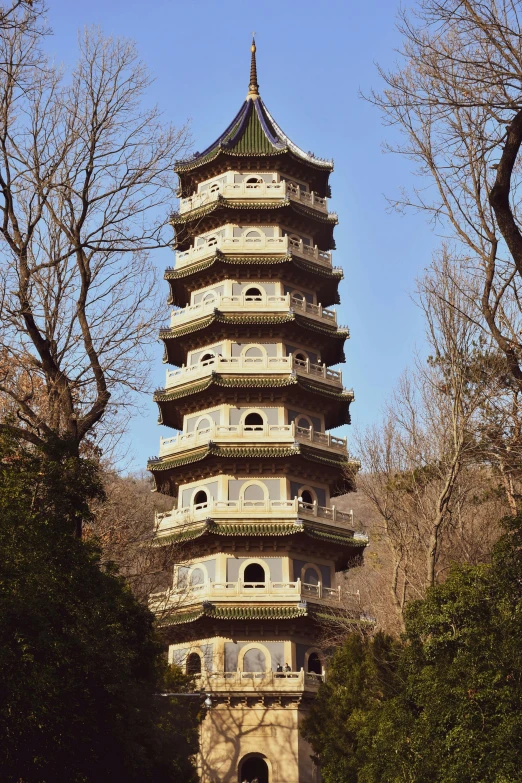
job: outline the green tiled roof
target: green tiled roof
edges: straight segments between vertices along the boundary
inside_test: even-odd
[[[153,472],[163,471],[200,461],[209,456],[214,456],[232,458],[275,458],[288,457],[299,453],[299,446],[293,446],[260,445],[250,446],[222,446],[215,444],[211,444],[203,447],[195,449],[188,454],[176,457],[170,457],[164,460],[152,461],[148,463],[147,469]]]
[[[320,382],[313,382],[299,376],[289,374],[283,377],[250,377],[239,376],[235,378],[225,378],[215,372],[203,381],[196,382],[178,389],[157,391],[154,395],[155,402],[164,402],[181,398],[204,391],[213,384],[223,387],[238,388],[259,388],[282,387],[292,385],[298,385],[307,391],[330,397],[338,400],[352,402],[354,396],[352,390],[336,389]]]
[[[251,606],[219,607],[211,605],[189,612],[174,612],[160,625],[164,626],[184,624],[193,622],[203,617],[220,620],[275,620],[292,619],[309,615],[307,608],[295,606],[263,606],[259,607]]]
[[[161,339],[176,339],[195,332],[204,330],[214,323],[237,325],[278,325],[288,323],[293,321],[303,329],[345,341],[349,336],[349,331],[345,328],[339,328],[334,324],[323,324],[316,322],[313,318],[293,312],[284,312],[276,314],[262,313],[223,313],[216,308],[210,315],[183,325],[161,329],[159,335]]]
[[[238,113],[220,137],[201,153],[196,153],[192,159],[179,161],[176,167],[176,171],[181,172],[192,170],[214,159],[222,153],[234,156],[272,156],[284,153],[290,154],[314,167],[330,171],[334,168],[332,162],[319,159],[310,153],[306,153],[290,141],[271,116],[262,99],[258,96],[253,97],[249,95],[242,105]]]
[[[269,255],[261,256],[224,254],[217,249],[212,256],[196,264],[184,266],[179,269],[167,269],[164,275],[165,280],[175,280],[185,278],[199,273],[219,262],[233,265],[273,265],[287,263],[292,263],[297,267],[326,278],[335,278],[339,280],[343,278],[343,269],[323,266],[312,261],[308,261],[290,253],[282,255]]]
[[[298,525],[291,522],[270,523],[261,521],[244,523],[222,523],[212,520],[208,520],[190,525],[155,539],[154,546],[160,547],[175,543],[180,543],[210,535],[221,537],[286,537],[296,535],[304,535],[341,546],[353,548],[366,548],[367,542],[361,539],[355,539],[350,531],[327,529],[326,525],[318,525],[305,521]]]
[[[222,208],[237,210],[275,211],[284,208],[293,211],[302,216],[313,219],[317,222],[334,226],[339,222],[336,213],[323,213],[301,204],[289,198],[267,201],[249,199],[248,202],[228,199],[219,194],[210,204],[182,213],[173,213],[170,218],[170,222],[175,226],[198,220]]]

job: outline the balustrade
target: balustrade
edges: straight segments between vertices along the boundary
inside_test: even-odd
[[[240,520],[268,517],[297,520],[299,518],[308,519],[321,518],[361,539],[361,534],[356,534],[350,529],[353,525],[353,512],[341,512],[334,506],[321,506],[316,503],[305,503],[299,497],[287,500],[247,500],[241,498],[237,500],[226,500],[210,499],[205,502],[164,512],[156,512],[155,519],[156,527],[163,531],[172,527],[180,527],[205,518]]]
[[[289,251],[296,255],[323,265],[332,266],[332,252],[320,250],[316,245],[307,245],[303,241],[286,236],[278,237],[249,237],[243,236],[241,237],[213,237],[211,241],[193,247],[185,251],[176,251],[176,269],[200,261],[218,250],[224,253],[239,254],[283,254]]]
[[[290,355],[286,357],[234,357],[216,356],[193,365],[183,366],[177,369],[167,370],[166,379],[166,389],[189,382],[194,379],[216,372],[225,373],[286,373],[294,371],[298,374],[320,378],[325,382],[337,386],[342,386],[342,372],[330,369],[325,364],[313,364],[309,359],[303,360]]]
[[[194,194],[188,197],[180,199],[180,215],[214,202],[221,197],[231,199],[283,199],[287,197],[298,202],[314,208],[324,213],[327,213],[327,199],[305,189],[298,185],[283,181],[275,183],[262,182],[258,183],[228,183],[216,184],[204,192]]]
[[[224,311],[257,311],[261,312],[270,311],[284,312],[292,309],[300,311],[313,318],[326,321],[332,324],[336,324],[336,309],[327,309],[309,302],[304,299],[289,294],[283,295],[251,295],[243,294],[234,296],[224,295],[213,295],[210,291],[205,300],[171,312],[171,327],[174,327],[187,320],[201,317],[218,308]]]
[[[227,581],[223,582],[208,580],[199,584],[189,584],[151,595],[150,600],[151,605],[157,610],[167,610],[172,604],[179,606],[195,601],[208,600],[215,600],[222,602],[232,598],[235,603],[238,599],[247,598],[270,603],[278,599],[285,600],[301,600],[309,598],[329,602],[339,602],[341,598],[341,587],[331,588],[325,587],[321,584],[312,584],[302,583],[300,579],[295,581],[283,581],[247,582],[240,580],[233,582]]]
[[[329,433],[316,432],[312,427],[308,428],[296,426],[294,422],[286,425],[226,425],[214,424],[189,433],[182,433],[166,438],[160,438],[160,449],[159,456],[163,457],[180,450],[192,448],[202,442],[230,440],[236,441],[243,440],[250,442],[292,442],[296,439],[300,441],[304,440],[321,446],[338,450],[345,450],[347,445],[347,439],[333,436]]]
[[[324,679],[324,675],[301,670],[297,672],[277,672],[273,671],[263,672],[254,672],[236,671],[232,672],[210,671],[196,675],[196,681],[198,688],[204,691],[216,691],[222,688],[227,691],[233,690],[270,689],[285,691],[300,690],[307,688],[316,690]]]

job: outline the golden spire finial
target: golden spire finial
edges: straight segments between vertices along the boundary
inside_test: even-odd
[[[256,50],[255,37],[255,33],[253,33],[252,43],[251,48],[251,57],[250,78],[249,91],[247,97],[252,96],[259,96],[259,86],[257,82]]]

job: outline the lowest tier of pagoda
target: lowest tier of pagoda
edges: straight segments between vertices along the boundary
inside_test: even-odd
[[[171,217],[176,236],[176,266],[166,272],[173,309],[170,326],[161,332],[168,369],[165,387],[155,393],[161,423],[180,432],[161,441],[159,456],[148,463],[158,490],[175,498],[173,510],[157,516],[156,545],[177,544],[166,591],[151,597],[169,647],[169,658],[198,676],[199,686],[212,693],[222,708],[220,733],[226,735],[227,721],[235,722],[234,710],[263,705],[294,705],[295,723],[277,724],[300,755],[299,716],[324,674],[324,658],[318,646],[318,617],[339,611],[342,599],[334,574],[358,559],[367,540],[354,532],[351,515],[336,510],[335,498],[352,490],[357,466],[347,453],[346,440],[328,431],[349,422],[349,407],[354,395],[343,387],[341,372],[331,367],[345,360],[343,347],[349,332],[338,325],[335,309],[342,270],[332,266],[333,232],[338,217],[328,209],[330,163],[303,152],[284,135],[259,96],[253,46],[249,93],[235,119],[213,145],[178,165],[181,209]],[[255,755],[256,731],[218,738],[207,720],[203,743],[213,771],[202,780],[236,781],[246,758]],[[284,782],[312,781],[311,762],[299,762],[297,773],[288,762]],[[268,753],[264,762],[273,771],[279,762]],[[230,767],[230,742],[238,765]]]

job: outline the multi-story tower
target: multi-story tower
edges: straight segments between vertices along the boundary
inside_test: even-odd
[[[318,644],[320,616],[339,607],[340,592],[334,577],[361,553],[366,540],[353,532],[351,516],[335,510],[335,497],[353,489],[354,462],[349,459],[345,439],[331,435],[327,430],[349,422],[350,391],[344,390],[340,372],[329,368],[344,360],[343,347],[348,331],[338,326],[335,309],[342,270],[332,267],[333,231],[338,217],[327,209],[331,164],[302,151],[284,135],[259,96],[253,43],[249,92],[235,119],[213,145],[179,164],[181,209],[171,218],[176,234],[176,267],[166,271],[174,306],[170,327],[161,332],[168,369],[166,387],[155,394],[162,423],[182,432],[161,442],[159,457],[149,462],[158,489],[176,498],[173,511],[157,516],[157,544],[180,541],[185,555],[175,567],[168,592],[152,597],[152,606],[172,608],[162,623],[170,658],[197,675],[200,689],[212,693],[214,704],[202,726],[201,774],[203,783],[235,783],[258,778],[259,783],[311,783],[320,779],[298,727],[323,675],[323,656]]]

